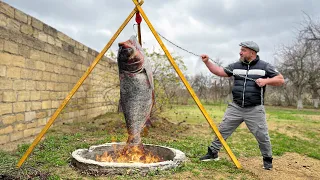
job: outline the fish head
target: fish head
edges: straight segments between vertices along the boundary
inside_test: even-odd
[[[118,61],[125,62],[127,62],[128,63],[132,58],[136,52],[136,48],[134,47],[130,41],[131,40],[129,40],[125,42],[121,42],[117,45],[119,46],[118,55]]]
[[[128,41],[118,43],[119,48],[118,51],[118,55],[117,59],[119,68],[121,70],[132,72],[136,72],[141,70],[143,65],[144,59],[144,58],[139,47],[137,46],[141,46],[138,43],[131,38],[132,39],[126,40]]]

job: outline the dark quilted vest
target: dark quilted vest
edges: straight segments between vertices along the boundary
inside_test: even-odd
[[[234,85],[232,91],[233,97],[233,101],[237,104],[242,107],[250,107],[263,104],[263,99],[264,95],[265,87],[263,87],[263,94],[261,94],[261,87],[258,86],[254,81],[243,78],[236,75],[234,75]],[[262,78],[266,78],[266,74],[265,70],[267,65],[267,63],[261,60],[258,57],[250,63],[249,64],[244,62],[239,61],[233,64],[233,73],[237,73],[237,72],[243,76],[245,76],[257,80],[255,79]]]

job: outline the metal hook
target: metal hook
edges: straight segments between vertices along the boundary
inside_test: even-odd
[[[137,32],[134,27],[135,25],[139,25],[137,24],[133,24],[133,29],[135,33],[135,37],[139,36],[137,34]]]

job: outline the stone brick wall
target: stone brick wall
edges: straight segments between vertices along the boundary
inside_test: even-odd
[[[93,50],[40,21],[18,10],[3,2],[0,2],[0,146],[6,144],[14,142],[20,142],[28,138],[36,136],[42,129],[49,119],[85,72],[99,53]],[[69,122],[80,121],[93,118],[107,112],[111,112],[117,110],[118,94],[118,80],[116,63],[105,57],[98,64],[72,98],[54,123],[54,125]]]

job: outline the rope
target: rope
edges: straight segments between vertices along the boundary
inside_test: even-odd
[[[157,32],[159,36],[160,36],[168,42],[178,48],[188,53],[198,57],[202,57],[201,56],[186,49],[176,44],[169,40],[158,32]],[[231,73],[235,76],[236,76],[249,80],[256,82],[256,80],[252,78],[235,73],[229,69],[225,67],[222,67],[225,70]],[[263,105],[264,98],[263,97],[263,87],[261,87],[261,105]],[[210,60],[214,62],[217,66],[221,67],[221,66],[219,66],[217,62],[209,57]]]
[[[163,36],[158,32],[157,32],[159,35],[160,36],[167,41],[178,48],[186,52],[195,56],[201,57],[201,56],[197,54],[192,52],[185,49],[180,46],[177,45]],[[245,79],[246,79],[256,82],[256,80],[242,75],[235,73],[229,69],[224,67],[222,67],[222,68],[231,73],[234,75],[241,77]],[[218,63],[214,60],[209,57],[210,60],[214,62],[214,63],[218,65]]]

